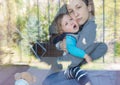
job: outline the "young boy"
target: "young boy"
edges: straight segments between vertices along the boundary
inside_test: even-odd
[[[91,58],[82,50],[80,49],[76,46],[77,40],[77,34],[79,31],[79,27],[78,23],[74,20],[67,14],[59,14],[61,15],[57,16],[55,20],[58,32],[60,33],[58,34],[63,34],[63,33],[65,34],[66,44],[66,48],[69,54],[74,55],[72,56],[76,56],[76,58],[84,58],[88,63],[91,62]],[[79,66],[78,68],[76,64],[76,67],[69,67],[64,73],[66,77],[70,79],[70,78],[74,78],[79,82],[80,82],[81,85],[91,85],[89,80],[85,71],[81,70]]]

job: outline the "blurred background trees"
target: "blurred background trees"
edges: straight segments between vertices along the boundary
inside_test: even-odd
[[[22,61],[22,57],[29,56],[30,56],[31,52],[30,53],[29,45],[35,43],[37,39],[38,40],[41,42],[45,42],[44,43],[49,41],[49,27],[57,12],[60,7],[64,4],[63,0],[0,0],[0,56],[1,58],[5,58],[2,56],[14,55],[17,59],[19,56]],[[116,56],[120,57],[120,5],[120,0],[98,0],[94,0],[95,8],[95,12],[97,27],[97,40],[106,42],[109,47],[109,53],[113,53],[109,55]],[[10,56],[9,59],[11,58]]]

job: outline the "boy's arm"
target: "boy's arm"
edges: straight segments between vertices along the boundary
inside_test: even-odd
[[[86,54],[84,50],[81,49],[76,47],[76,42],[77,42],[75,38],[71,36],[66,36],[66,47],[68,52],[72,55],[76,57],[83,58],[85,58],[86,62],[90,63],[92,61],[91,57]]]
[[[84,58],[85,54],[86,54],[85,51],[81,50],[81,49],[76,47],[76,42],[77,42],[75,38],[71,36],[66,36],[66,48],[68,52],[69,53],[74,56],[76,57],[83,58]]]

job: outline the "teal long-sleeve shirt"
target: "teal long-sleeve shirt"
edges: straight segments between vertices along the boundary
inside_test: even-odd
[[[85,54],[86,54],[84,50],[81,49],[76,46],[77,41],[75,37],[68,35],[66,37],[66,45],[68,53],[76,57],[80,58],[84,58]]]

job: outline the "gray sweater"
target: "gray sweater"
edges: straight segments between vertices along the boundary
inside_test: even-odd
[[[97,25],[95,23],[94,18],[92,18],[88,20],[84,25],[82,29],[78,34],[77,47],[83,49],[84,50],[95,42],[96,34],[96,29]]]

